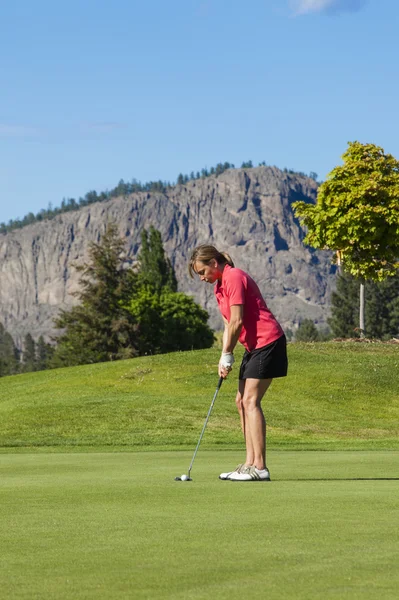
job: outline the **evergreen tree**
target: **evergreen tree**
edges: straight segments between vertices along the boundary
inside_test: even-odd
[[[138,284],[142,286],[148,286],[152,292],[160,293],[165,287],[173,292],[177,292],[177,282],[174,270],[169,258],[165,256],[162,240],[160,232],[150,225],[149,233],[144,229],[141,235],[141,250],[138,256],[139,267]]]
[[[15,374],[19,372],[19,353],[12,337],[4,328],[4,327],[0,322],[0,377]]]
[[[354,277],[344,272],[336,278],[336,291],[333,292],[331,298],[331,316],[328,321],[332,331],[335,336],[344,338],[359,337],[359,283]]]
[[[55,322],[57,328],[66,329],[60,337],[50,366],[65,366],[127,358],[136,354],[136,328],[131,314],[124,307],[133,293],[135,281],[135,274],[131,268],[126,268],[125,243],[119,236],[117,226],[110,223],[100,243],[91,243],[89,251],[90,262],[75,268],[82,273],[80,280],[81,290],[74,295],[80,299],[80,304],[69,311],[62,310]]]
[[[388,278],[381,282],[375,282],[371,281],[366,283],[366,304],[365,309],[366,317],[366,331],[373,337],[381,339],[389,339],[399,336],[399,321],[397,317],[399,310],[399,272],[398,275]]]
[[[54,347],[49,344],[45,342],[43,336],[40,336],[37,343],[36,348],[36,370],[41,371],[39,370],[44,370],[48,368],[54,353]]]
[[[382,339],[388,339],[399,336],[399,275],[390,277],[381,282],[367,281],[365,285],[365,325],[368,337]],[[359,297],[359,280],[352,276],[344,273],[337,278],[337,289],[332,295],[331,317],[328,321],[335,336],[347,338],[360,336],[358,311]]]
[[[295,334],[295,340],[299,342],[311,342],[318,341],[319,337],[318,331],[314,323],[311,319],[304,319],[300,324]]]
[[[30,333],[25,336],[24,343],[23,360],[22,364],[22,368],[24,372],[32,372],[36,370],[36,345]]]

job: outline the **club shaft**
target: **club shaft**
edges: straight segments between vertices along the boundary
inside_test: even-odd
[[[217,396],[223,381],[223,377],[220,377],[219,380],[215,393],[203,426],[199,439],[192,458],[188,471],[188,477],[190,477],[191,470],[197,453],[199,447],[203,436],[209,419],[211,413]]]

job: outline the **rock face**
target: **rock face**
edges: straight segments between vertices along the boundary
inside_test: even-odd
[[[64,213],[50,221],[40,222],[0,236],[0,320],[20,345],[24,335],[29,332],[37,339],[42,333],[47,339],[54,334],[53,319],[60,309],[72,306],[77,300],[70,294],[79,288],[79,275],[72,264],[86,261],[89,242],[100,240],[108,220],[117,222],[122,237],[126,238],[130,256],[134,257],[139,250],[141,230],[152,225],[161,232],[165,249],[175,268],[180,290],[191,295],[210,312],[210,325],[218,331],[222,326],[211,286],[188,278],[187,263],[193,249],[201,243],[210,243],[231,255],[236,266],[248,271],[257,282],[269,306],[284,327],[293,327],[304,318],[310,318],[322,324],[328,318],[330,293],[335,283],[335,269],[331,264],[331,254],[306,248],[302,242],[304,234],[293,214],[291,203],[298,200],[316,202],[317,183],[307,177],[285,173],[274,167],[259,167],[251,169],[232,169],[219,175],[177,186],[165,193],[139,193],[88,206],[74,212]]]

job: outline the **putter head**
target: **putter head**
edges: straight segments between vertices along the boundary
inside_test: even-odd
[[[175,476],[175,481],[191,481],[193,480],[189,477],[187,477],[187,479],[182,480],[182,478],[178,476],[176,478]]]

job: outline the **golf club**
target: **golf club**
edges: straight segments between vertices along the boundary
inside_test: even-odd
[[[223,377],[220,377],[218,383],[215,393],[203,426],[198,442],[191,461],[188,471],[187,475],[184,474],[179,477],[175,477],[175,481],[192,481],[191,477],[190,477],[193,464],[200,444],[207,424],[215,402],[217,396],[223,381]]]

